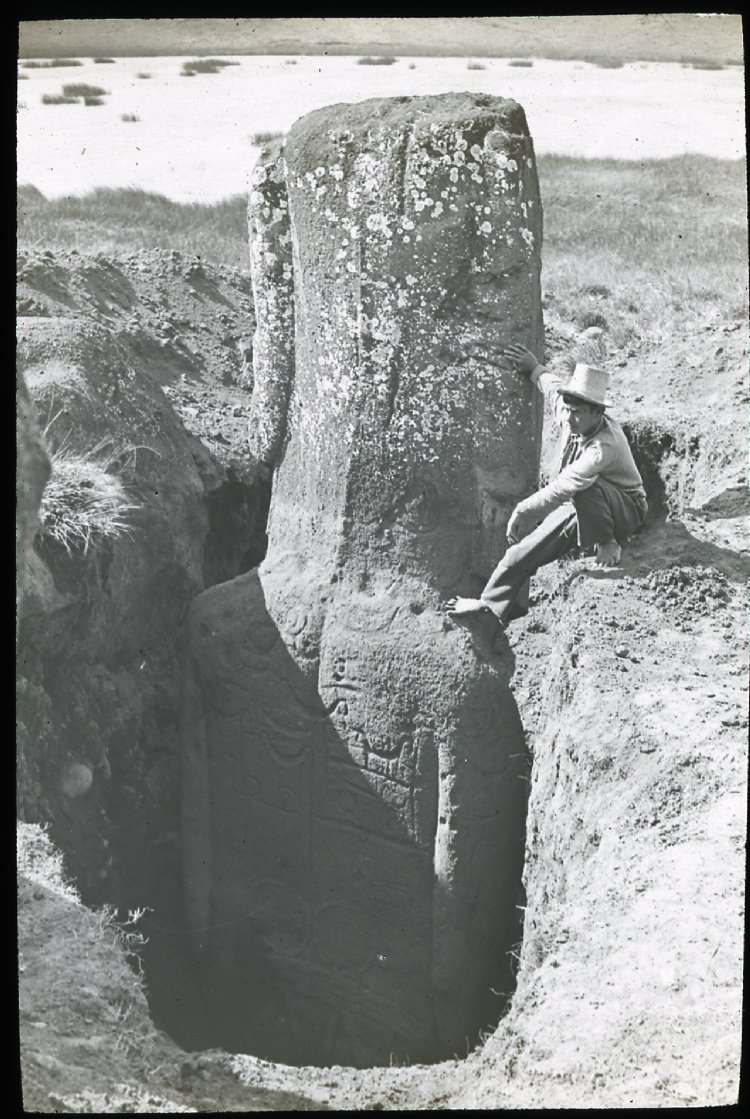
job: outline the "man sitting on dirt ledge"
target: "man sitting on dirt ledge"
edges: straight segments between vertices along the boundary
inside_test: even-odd
[[[538,362],[536,356],[522,345],[513,344],[500,352],[519,372],[529,377],[547,397],[564,437],[560,474],[551,482],[516,506],[507,525],[509,546],[478,599],[455,597],[445,606],[449,617],[470,619],[475,614],[494,615],[501,625],[527,612],[528,580],[539,568],[577,547],[589,553],[593,550],[597,564],[606,567],[619,565],[622,545],[644,522],[647,510],[645,490],[622,428],[606,414],[607,371],[579,363],[567,385]]]

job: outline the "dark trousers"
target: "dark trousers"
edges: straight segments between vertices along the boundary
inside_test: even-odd
[[[525,613],[528,607],[529,579],[539,568],[562,556],[577,546],[585,549],[614,540],[622,544],[644,523],[648,505],[642,495],[625,493],[601,478],[590,487],[576,494],[572,501],[557,508],[532,532],[521,541],[510,546],[488,581],[479,598],[504,622]]]

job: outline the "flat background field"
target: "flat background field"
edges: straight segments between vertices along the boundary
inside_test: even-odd
[[[32,184],[49,197],[82,194],[94,187],[133,187],[159,192],[177,201],[212,202],[245,190],[259,151],[257,136],[286,131],[299,116],[322,106],[377,97],[420,95],[466,90],[512,98],[524,106],[537,154],[650,161],[692,152],[726,160],[744,157],[743,69],[736,65],[705,68],[674,62],[631,62],[609,66],[605,56],[599,62],[532,59],[403,57],[388,65],[361,65],[355,56],[253,56],[228,57],[218,73],[182,73],[191,56],[117,58],[105,65],[84,57],[76,67],[19,65],[18,182]],[[46,104],[42,98],[60,97],[69,83],[82,83],[104,91],[98,104]]]

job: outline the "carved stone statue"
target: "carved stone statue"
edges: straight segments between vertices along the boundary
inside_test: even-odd
[[[439,609],[449,594],[475,592],[505,547],[504,526],[514,505],[537,486],[541,416],[537,393],[517,377],[472,355],[477,344],[519,341],[541,352],[540,266],[541,216],[533,149],[523,111],[512,101],[467,93],[333,106],[297,121],[283,150],[256,169],[250,211],[252,271],[258,325],[253,347],[255,385],[250,435],[253,451],[275,469],[267,557],[260,568],[199,595],[189,618],[184,700],[184,843],[187,914],[209,990],[219,1043],[289,1063],[370,1065],[441,1059],[465,1050],[502,1011],[523,855],[527,756],[522,729],[509,685],[510,652],[480,656],[466,633],[451,627]]]

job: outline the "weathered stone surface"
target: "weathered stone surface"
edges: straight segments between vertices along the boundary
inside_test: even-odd
[[[265,305],[276,306],[288,290],[288,275],[273,276],[264,247],[284,236],[285,207],[269,205],[269,175],[277,198],[283,171],[291,219],[296,354],[255,365],[259,412],[281,384],[290,397],[286,416],[274,405],[267,444],[277,448],[267,559],[257,571],[200,595],[190,616],[185,697],[185,889],[196,945],[204,952],[225,1043],[284,1061],[361,1064],[440,1059],[464,1049],[502,1009],[494,990],[508,990],[507,964],[523,850],[525,747],[515,704],[508,688],[509,655],[482,660],[466,636],[444,621],[439,606],[450,593],[475,590],[502,553],[510,509],[536,485],[541,415],[536,393],[516,376],[472,356],[472,343],[522,341],[538,352],[543,348],[539,286],[541,220],[532,146],[521,107],[502,99],[452,95],[332,107],[301,119],[290,132],[283,159],[260,169],[251,205],[253,230],[265,230],[253,255],[256,289],[276,284]]]
[[[18,613],[29,576],[33,540],[38,524],[38,512],[44,488],[50,472],[49,458],[37,423],[35,409],[28,392],[23,374],[19,372],[17,380],[16,415],[16,546],[17,606]]]

